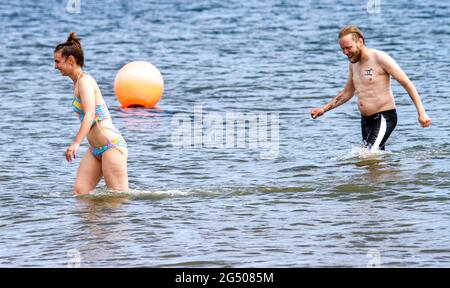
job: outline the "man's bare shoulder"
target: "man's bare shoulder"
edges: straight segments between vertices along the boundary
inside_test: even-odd
[[[388,53],[381,50],[373,49],[371,49],[373,54],[374,59],[378,62],[383,62],[391,60],[392,58]]]

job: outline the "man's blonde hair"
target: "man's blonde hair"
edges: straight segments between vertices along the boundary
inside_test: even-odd
[[[339,33],[339,39],[349,34],[353,35],[352,36],[352,39],[356,42],[357,40],[361,38],[363,39],[363,43],[365,44],[365,40],[363,32],[355,25],[349,25],[342,28]]]

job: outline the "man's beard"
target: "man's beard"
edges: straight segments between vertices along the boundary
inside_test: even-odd
[[[359,62],[362,54],[362,50],[360,50],[358,49],[356,53],[351,57],[348,57],[348,59],[351,63],[355,63]]]

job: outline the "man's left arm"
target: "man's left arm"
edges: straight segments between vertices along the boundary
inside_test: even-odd
[[[396,62],[395,60],[386,53],[381,51],[377,51],[377,61],[380,66],[385,72],[389,74],[399,82],[405,89],[408,93],[412,100],[417,110],[418,114],[418,120],[423,128],[430,127],[431,121],[426,112],[424,108],[419,95],[414,85],[405,73]]]

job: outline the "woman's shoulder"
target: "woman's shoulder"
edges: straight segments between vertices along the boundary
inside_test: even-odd
[[[80,81],[80,85],[91,85],[96,86],[97,84],[95,78],[90,74],[86,72],[84,72],[82,76],[79,80]]]

